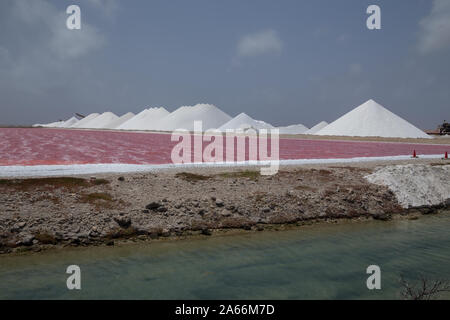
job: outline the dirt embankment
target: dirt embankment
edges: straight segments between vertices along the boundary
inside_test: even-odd
[[[113,245],[118,239],[135,238],[146,240],[162,237],[173,237],[199,234],[208,235],[219,229],[263,230],[270,226],[282,224],[300,224],[330,219],[374,218],[384,220],[390,219],[392,214],[430,213],[443,208],[444,204],[413,209],[402,208],[393,192],[385,186],[369,183],[364,177],[372,173],[376,165],[365,164],[348,166],[328,165],[301,167],[287,167],[274,176],[260,176],[258,171],[239,169],[199,169],[182,172],[173,170],[155,173],[116,175],[77,178],[73,177],[0,180],[0,253],[32,250],[36,251],[56,245],[71,246],[104,244]]]

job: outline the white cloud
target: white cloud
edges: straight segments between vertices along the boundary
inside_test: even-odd
[[[68,16],[64,11],[58,10],[45,0],[16,0],[11,10],[13,19],[15,23],[20,24],[25,23],[31,28],[35,28],[45,33],[41,40],[34,46],[35,51],[39,50],[48,54],[54,59],[59,59],[76,58],[84,55],[100,47],[104,44],[105,39],[94,27],[82,20],[81,30],[68,30],[66,27],[66,20]],[[36,41],[31,35],[24,35],[31,37],[27,40],[30,45]]]
[[[433,0],[432,7],[430,14],[421,20],[420,23],[421,30],[419,36],[418,49],[420,53],[425,54],[435,52],[450,47],[450,1],[446,0]]]
[[[8,84],[13,87],[28,91],[39,92],[44,88],[53,86],[67,80],[68,75],[74,74],[73,70],[78,70],[79,59],[87,56],[92,52],[102,47],[105,42],[105,38],[96,28],[82,20],[82,30],[68,30],[66,26],[67,15],[64,10],[58,9],[47,0],[16,0],[11,2],[6,2],[0,9],[6,13],[6,19],[0,20],[0,38],[2,38],[1,31],[5,31],[0,50],[0,68],[3,79],[8,79]],[[14,38],[5,32],[9,29],[14,31]],[[44,74],[46,81],[41,81]]]
[[[250,34],[243,37],[239,42],[237,48],[237,55],[240,57],[249,57],[266,54],[275,53],[280,53],[283,48],[283,43],[274,30],[266,30],[258,33]]]
[[[86,0],[88,4],[89,4],[103,11],[104,14],[109,17],[113,17],[116,13],[119,7],[117,0]]]

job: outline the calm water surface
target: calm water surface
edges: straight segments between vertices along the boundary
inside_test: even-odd
[[[413,279],[422,273],[432,278],[450,278],[450,213],[409,221],[348,223],[336,225],[321,225],[305,227],[295,230],[275,232],[263,232],[202,239],[163,242],[115,247],[72,249],[15,257],[0,257],[0,299],[72,299],[87,298],[110,299],[314,299],[398,299],[400,274]],[[82,291],[69,291],[66,287],[66,267],[72,264],[80,265],[82,273]],[[382,272],[382,290],[370,291],[366,288],[366,267],[372,264],[380,265]]]

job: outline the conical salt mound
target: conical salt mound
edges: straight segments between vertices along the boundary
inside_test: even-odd
[[[170,114],[165,108],[161,107],[157,108],[152,108],[148,109],[148,111],[142,118],[137,121],[136,122],[137,130],[155,130],[155,129],[162,120],[163,119]]]
[[[170,113],[164,108],[160,107],[161,108],[152,108],[146,109],[141,112],[124,123],[116,128],[122,130],[150,130],[163,118]]]
[[[99,114],[97,113],[94,113],[90,114],[73,125],[69,127],[74,128],[86,128],[85,125],[89,123],[92,120],[99,116]]]
[[[308,129],[307,127],[301,124],[296,124],[298,125],[293,125],[281,127],[278,127],[280,134],[301,134],[305,133]]]
[[[424,132],[372,100],[368,101],[331,123],[327,126],[316,133],[318,135],[347,136],[368,136],[387,137],[410,138],[432,138]]]
[[[84,128],[99,129],[103,129],[107,127],[109,123],[118,119],[120,118],[112,112],[106,112],[90,121],[83,126]]]
[[[319,131],[329,125],[328,124],[328,123],[324,121],[321,121],[321,122],[317,124],[308,130],[303,133],[308,134],[315,134]]]
[[[60,125],[59,127],[63,128],[67,128],[75,124],[79,121],[76,117],[73,117],[69,119]]]
[[[130,112],[129,112],[114,120],[108,123],[105,127],[105,128],[110,129],[115,129],[130,119],[135,116],[134,113]]]
[[[64,122],[65,121],[59,121],[55,122],[46,124],[36,124],[32,126],[35,127],[47,127],[45,128],[49,127],[51,128],[52,127],[57,127],[61,126]]]
[[[202,121],[202,130],[206,130],[219,127],[231,119],[229,115],[225,113],[215,106],[208,104],[198,104],[194,106],[183,106],[163,118],[153,129],[163,131],[172,131],[178,129],[184,129],[192,131],[194,128],[194,121]]]
[[[117,127],[117,129],[122,130],[135,130],[135,122],[136,122],[140,119],[145,116],[146,112],[147,114],[149,110],[148,109],[144,109],[144,110],[134,116],[127,121]]]
[[[224,124],[218,130],[225,131],[228,129],[246,129],[251,128],[259,130],[260,129],[270,129],[274,128],[273,126],[263,121],[257,120],[255,120],[246,114],[242,113],[237,116]]]

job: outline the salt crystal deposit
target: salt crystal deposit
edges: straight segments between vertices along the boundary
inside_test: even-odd
[[[318,135],[347,136],[369,136],[388,137],[411,138],[432,138],[424,132],[380,105],[373,100],[369,100],[338,119],[316,133]]]
[[[319,131],[324,128],[328,125],[328,123],[324,121],[321,121],[321,122],[317,124],[308,130],[303,133],[306,134],[315,134]]]
[[[116,128],[124,123],[135,116],[134,113],[130,112],[129,112],[114,120],[109,123],[105,126],[105,128],[110,129],[116,129]]]
[[[148,109],[144,109],[144,110],[137,114],[133,117],[116,128],[116,129],[123,130],[134,130],[134,128],[137,127],[133,124],[138,121],[139,121],[139,119],[145,116],[145,114],[149,112],[149,110]]]
[[[273,126],[263,121],[257,120],[255,120],[246,114],[244,113],[240,113],[239,115],[219,127],[219,130],[224,131],[228,129],[248,129],[250,128],[258,130],[261,129],[270,129],[274,128]]]
[[[158,108],[152,108],[146,109],[141,112],[135,116],[118,127],[116,129],[125,130],[152,130],[159,121],[163,118],[169,114],[169,113],[165,108],[162,107]]]
[[[71,117],[71,118],[62,123],[59,127],[63,128],[67,128],[75,124],[79,121],[76,117]]]
[[[58,122],[54,122],[46,124],[36,124],[32,126],[34,127],[57,127],[64,123],[64,121],[56,121]]]
[[[387,186],[396,196],[400,204],[405,208],[412,207],[436,205],[443,203],[450,198],[450,188],[447,186],[450,179],[450,165],[441,166],[415,165],[410,164],[408,165],[386,166],[365,177],[368,181],[375,184]]]
[[[207,104],[198,104],[194,106],[183,106],[161,119],[153,129],[153,130],[168,131],[172,131],[178,129],[184,129],[192,131],[194,128],[194,121],[202,121],[203,130],[214,128],[218,128],[225,123],[232,119],[231,117],[213,105]]]
[[[282,127],[278,127],[279,131],[280,129],[280,134],[301,134],[305,133],[308,129],[307,127],[301,124],[296,124],[298,125],[293,125]]]
[[[95,118],[99,116],[99,114],[97,113],[94,113],[90,114],[76,123],[69,128],[85,128],[84,126],[89,122]]]
[[[96,117],[82,126],[85,128],[98,129],[108,128],[107,127],[110,122],[111,122],[115,121],[120,118],[112,112],[106,112]]]
[[[170,114],[165,108],[161,107],[159,108],[152,108],[148,109],[148,112],[140,119],[135,122],[136,130],[153,130],[157,127],[161,120]]]

